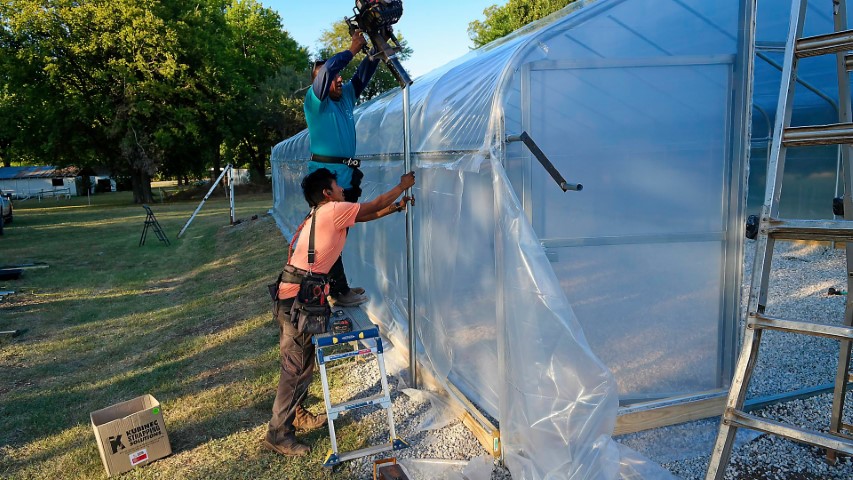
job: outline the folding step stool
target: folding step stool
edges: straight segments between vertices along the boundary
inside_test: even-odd
[[[354,331],[338,334],[313,335],[312,340],[316,347],[317,363],[319,367],[330,436],[331,448],[323,463],[323,467],[334,467],[342,462],[391,450],[400,450],[410,446],[396,436],[392,407],[383,354],[383,344],[377,326],[355,325],[355,318],[351,318],[354,322]],[[374,396],[356,399],[332,406],[325,363],[370,354],[374,354],[377,360],[380,374],[381,393]],[[389,442],[341,454],[338,449],[334,424],[340,413],[376,405],[386,410],[390,435]],[[326,355],[324,349],[344,343],[353,344],[354,350],[341,353]],[[364,347],[359,349],[359,343]]]
[[[149,227],[153,229],[158,239],[167,245],[171,244],[162,228],[154,215],[152,210],[146,205],[142,205],[147,214],[142,234],[140,239],[139,246],[144,245]]]
[[[737,429],[744,428],[774,435],[826,449],[828,461],[834,462],[837,452],[853,456],[853,437],[848,433],[853,427],[843,422],[842,414],[849,376],[853,335],[853,295],[848,295],[842,326],[777,318],[765,314],[775,240],[819,240],[842,241],[846,243],[847,291],[853,290],[853,169],[850,147],[853,142],[849,70],[853,69],[853,56],[847,54],[853,48],[853,30],[848,30],[846,0],[821,0],[825,5],[833,8],[834,32],[812,37],[802,37],[807,0],[793,0],[788,35],[785,49],[782,78],[767,172],[765,199],[757,232],[755,260],[752,276],[743,342],[716,442],[706,474],[706,480],[723,480]],[[814,431],[749,414],[744,411],[744,402],[759,350],[762,332],[768,330],[834,339],[840,342],[840,346],[829,432]],[[787,148],[815,145],[840,145],[844,187],[843,202],[844,218],[839,220],[779,219],[779,207]],[[838,124],[791,127],[794,91],[799,59],[819,55],[835,55],[839,96],[838,107]]]

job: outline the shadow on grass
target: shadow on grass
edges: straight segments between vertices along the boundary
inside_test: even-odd
[[[172,396],[181,395],[192,395],[216,385],[226,384],[228,379],[212,384],[201,379],[189,382],[185,380],[212,367],[257,358],[258,352],[247,349],[234,348],[240,345],[250,343],[258,346],[261,351],[271,348],[278,342],[271,336],[267,342],[247,342],[248,338],[264,334],[265,328],[255,327],[213,348],[204,348],[200,351],[174,360],[163,359],[169,352],[156,352],[157,335],[147,335],[148,339],[128,340],[110,346],[108,358],[120,359],[120,352],[129,348],[129,344],[148,345],[153,349],[146,357],[154,360],[151,367],[144,366],[148,362],[140,361],[136,372],[128,375],[119,368],[111,378],[98,382],[99,386],[82,387],[77,379],[91,374],[89,368],[97,368],[95,359],[75,365],[75,371],[58,380],[63,384],[50,388],[33,389],[25,394],[9,392],[0,406],[0,430],[9,433],[11,438],[4,438],[2,442],[12,445],[22,445],[42,437],[49,436],[80,423],[88,424],[90,412],[145,393],[152,393],[162,402]],[[229,377],[249,373],[243,369],[230,372]],[[38,370],[49,371],[49,366]]]
[[[137,219],[112,221],[111,226],[75,229],[61,238],[39,233],[30,239],[18,238],[11,250],[11,262],[26,259],[49,261],[51,269],[27,272],[24,291],[53,292],[46,295],[21,294],[19,302],[0,305],[4,326],[9,318],[30,328],[28,335],[0,345],[0,427],[0,476],[32,473],[34,467],[57,475],[55,459],[85,454],[87,461],[77,467],[88,471],[99,463],[89,423],[89,412],[150,392],[163,403],[167,426],[176,451],[192,450],[207,442],[267,423],[277,380],[270,373],[277,370],[277,328],[273,327],[262,285],[272,257],[278,262],[278,237],[264,243],[197,218],[193,241],[181,242],[169,249],[136,247],[144,216],[141,207]],[[195,410],[199,398],[209,401]],[[96,254],[103,247],[107,258]],[[46,218],[32,222],[50,224]],[[102,261],[103,267],[92,271]]]

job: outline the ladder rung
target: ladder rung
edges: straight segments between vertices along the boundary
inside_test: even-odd
[[[783,142],[786,147],[790,147],[820,145],[833,145],[853,143],[853,123],[840,123],[824,125],[791,127],[786,128],[783,135]]]
[[[853,239],[853,221],[837,220],[802,220],[770,219],[766,228],[766,233],[771,236],[778,239],[840,240],[849,239]]]
[[[811,37],[800,38],[797,42],[796,51],[797,57],[807,57],[853,50],[853,31],[849,30],[845,30]]]
[[[355,351],[351,351],[338,354],[326,355],[323,356],[323,363],[331,362],[347,358],[356,356],[360,356],[377,353],[377,348],[367,348],[365,349],[360,349]]]
[[[853,437],[849,434],[842,432],[834,432],[831,434],[853,441]],[[842,423],[841,428],[842,430],[853,431],[853,425]]]
[[[853,442],[826,433],[808,430],[796,426],[788,425],[772,420],[758,417],[736,410],[726,412],[726,420],[733,425],[757,431],[776,435],[796,441],[844,453],[849,455],[853,454]]]
[[[386,402],[390,402],[390,398],[383,393],[371,397],[361,398],[335,405],[332,405],[329,413],[336,413],[365,407]]]
[[[761,315],[750,315],[747,321],[747,327],[775,330],[814,336],[830,338],[837,340],[849,340],[853,339],[853,328],[787,320]]]
[[[332,334],[314,335],[311,340],[316,346],[323,347],[356,341],[379,337],[379,330],[377,326],[372,326],[363,330],[354,330],[350,332],[338,334]]]
[[[393,444],[389,442],[390,443],[383,444],[343,453],[339,455],[339,461],[342,462],[357,458],[392,450],[394,449]]]

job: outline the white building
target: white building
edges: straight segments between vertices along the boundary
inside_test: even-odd
[[[78,194],[76,181],[78,169],[74,167],[59,169],[53,166],[28,166],[24,167],[0,167],[0,191],[12,194],[13,198],[20,199],[34,197],[38,198],[64,196],[74,196]]]

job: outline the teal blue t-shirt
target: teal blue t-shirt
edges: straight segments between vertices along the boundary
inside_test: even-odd
[[[352,82],[348,82],[343,85],[341,98],[336,101],[328,97],[322,101],[318,99],[312,88],[308,89],[304,104],[304,111],[311,141],[311,153],[320,155],[336,157],[351,158],[355,156],[356,146],[356,136],[353,112],[356,96]],[[352,170],[349,165],[309,162],[309,171],[313,171],[319,168],[326,168],[337,174],[337,183],[345,189],[351,188]]]

